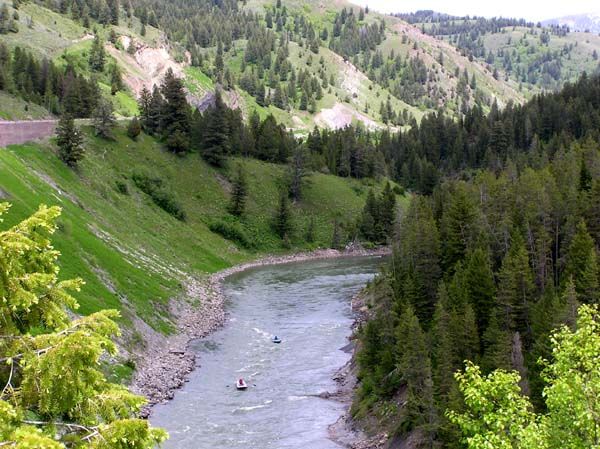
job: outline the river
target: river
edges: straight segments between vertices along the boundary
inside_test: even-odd
[[[345,404],[317,397],[319,393],[336,391],[336,385],[331,376],[350,359],[350,354],[342,349],[348,344],[352,321],[350,300],[377,272],[382,258],[339,258],[261,267],[238,273],[226,279],[225,286],[229,316],[225,326],[207,338],[195,342],[192,347],[197,351],[200,367],[194,371],[185,387],[177,393],[172,401],[155,407],[151,422],[169,431],[170,439],[163,445],[167,449],[331,449],[341,447],[328,438],[328,427],[344,413]],[[242,376],[250,386],[247,391],[236,391],[235,380]],[[273,344],[270,339],[275,333],[283,340],[281,344]]]

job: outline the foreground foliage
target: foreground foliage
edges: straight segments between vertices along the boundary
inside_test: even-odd
[[[463,413],[449,411],[449,418],[460,427],[468,449],[505,448],[541,448],[596,448],[600,446],[600,357],[600,318],[597,307],[582,306],[579,311],[576,331],[564,326],[552,335],[552,354],[554,359],[551,363],[547,362],[543,374],[548,386],[543,390],[548,413],[535,414],[528,398],[522,395],[519,385],[520,374],[497,370],[486,376],[482,375],[480,368],[469,362],[464,372],[455,375],[465,399],[466,409]]]
[[[100,357],[116,355],[116,347],[112,340],[120,332],[114,320],[119,314],[115,311],[105,310],[72,321],[66,309],[76,310],[78,305],[71,293],[79,290],[83,283],[81,279],[59,281],[58,252],[52,247],[49,237],[55,230],[60,208],[42,206],[31,217],[11,228],[0,233],[0,293],[2,297],[0,331],[0,382],[3,387],[0,396],[0,446],[43,449],[78,448],[119,449],[148,449],[165,440],[167,436],[163,430],[151,428],[147,421],[133,418],[144,403],[144,399],[129,392],[125,387],[108,382],[100,369]],[[8,210],[9,205],[3,202],[0,206],[0,216]]]

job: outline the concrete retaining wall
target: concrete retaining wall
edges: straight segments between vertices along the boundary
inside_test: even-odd
[[[0,121],[0,147],[4,147],[11,144],[21,144],[30,141],[49,137],[53,135],[57,124],[57,120],[33,120],[31,121]]]

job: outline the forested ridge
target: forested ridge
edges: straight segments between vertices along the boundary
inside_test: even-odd
[[[578,48],[579,42],[572,40],[573,35],[586,36],[585,44],[596,37],[593,33],[575,33],[566,26],[550,25],[544,26],[540,23],[535,23],[519,19],[500,17],[489,18],[468,16],[458,17],[426,10],[396,15],[404,20],[420,28],[422,32],[450,42],[471,59],[478,59],[486,64],[493,72],[496,78],[512,79],[519,82],[521,86],[535,86],[547,89],[557,89],[563,81],[573,80],[573,61],[586,65],[588,71],[598,70],[598,48]]]
[[[409,149],[421,151],[440,175],[422,190],[426,195],[414,197],[406,213],[400,219],[392,242],[394,250],[391,262],[373,289],[371,317],[359,332],[360,348],[357,356],[360,384],[353,408],[354,417],[367,422],[374,416],[398,439],[417,438],[421,447],[478,447],[483,435],[494,435],[498,447],[592,447],[599,420],[591,419],[579,433],[553,442],[551,436],[568,429],[550,431],[544,443],[528,445],[523,435],[499,422],[493,430],[485,424],[476,432],[474,425],[494,413],[506,412],[507,404],[495,403],[492,388],[518,381],[517,395],[523,394],[543,419],[554,420],[557,409],[549,410],[548,393],[553,380],[544,374],[558,357],[550,337],[554,329],[564,323],[574,329],[580,304],[597,305],[599,281],[598,252],[600,241],[598,218],[600,214],[599,77],[584,77],[559,93],[538,96],[523,106],[511,107],[485,115],[476,112],[456,124],[434,115],[409,132],[392,138]],[[498,369],[518,372],[519,379],[480,378]],[[597,366],[591,362],[592,378],[584,377],[585,387],[597,392]],[[455,378],[454,373],[464,369],[466,359],[481,367],[481,372],[467,371],[464,377]],[[566,405],[566,413],[576,413],[578,399],[573,389],[572,410]],[[597,410],[597,404],[583,400],[583,410]],[[473,390],[492,405],[473,401]],[[469,416],[467,422],[456,416]]]

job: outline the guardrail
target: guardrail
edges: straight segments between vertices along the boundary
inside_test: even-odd
[[[54,134],[58,121],[56,120],[32,120],[30,121],[0,121],[0,147],[4,147],[13,144],[21,144],[30,141],[49,137]]]

